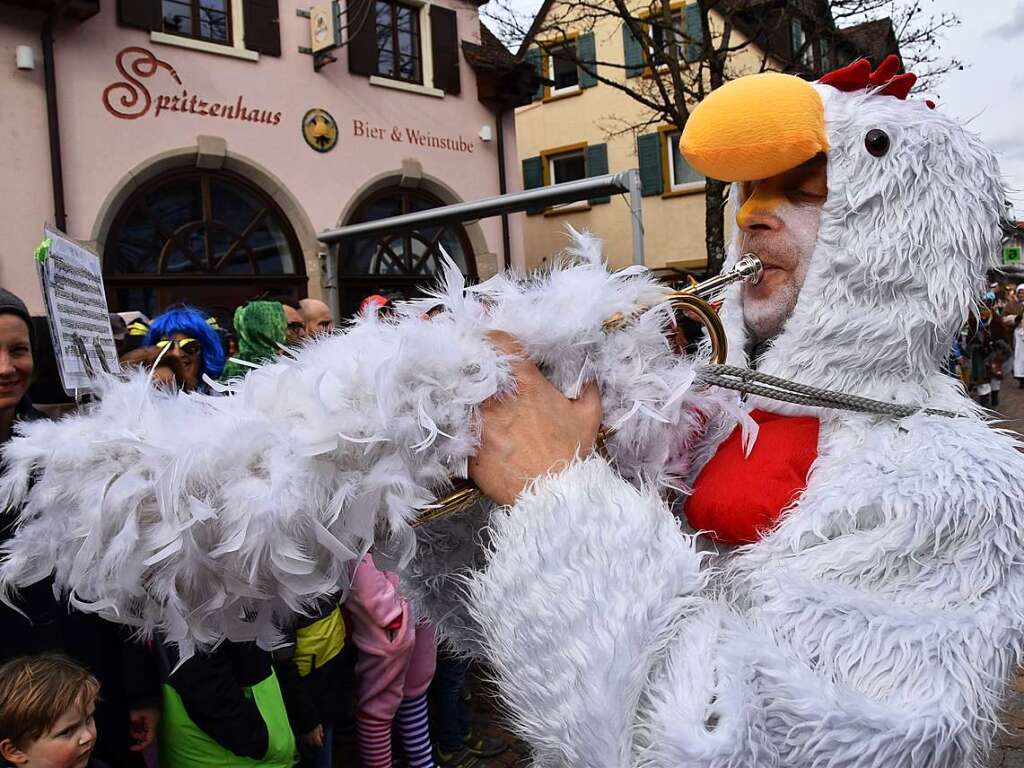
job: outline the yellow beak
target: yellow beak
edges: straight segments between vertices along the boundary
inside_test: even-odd
[[[680,148],[690,165],[705,176],[727,182],[751,181],[765,179],[793,168],[828,150],[822,99],[813,86],[798,77],[779,73],[760,73],[739,78],[712,92],[691,113],[681,137]]]

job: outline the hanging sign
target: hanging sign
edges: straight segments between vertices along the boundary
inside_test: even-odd
[[[315,54],[338,47],[340,43],[340,32],[337,5],[331,0],[321,0],[313,5],[309,10],[311,38],[311,50]]]
[[[1022,246],[1006,246],[1003,250],[1003,264],[1017,266],[1021,265],[1022,261]]]
[[[44,243],[36,252],[37,269],[46,306],[49,326],[63,388],[69,396],[93,391],[96,376],[105,371],[114,372],[120,370],[109,318],[100,262],[96,255],[57,231],[45,228]]]

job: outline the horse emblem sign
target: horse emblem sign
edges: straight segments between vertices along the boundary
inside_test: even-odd
[[[336,146],[338,139],[338,127],[334,118],[327,111],[317,108],[307,110],[302,121],[302,133],[307,144],[313,149],[322,153],[328,152]]]

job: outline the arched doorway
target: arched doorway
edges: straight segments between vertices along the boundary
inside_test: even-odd
[[[114,219],[105,241],[103,262],[108,301],[112,311],[141,310],[151,317],[173,303],[186,302],[203,308],[222,320],[230,320],[234,308],[257,295],[267,294],[306,297],[305,267],[298,239],[286,216],[268,195],[247,179],[227,171],[190,168],[165,173],[147,182],[126,200]]]
[[[451,257],[471,282],[477,279],[476,262],[470,240],[464,228],[456,223],[447,225],[424,227],[410,233],[388,233],[347,241],[339,248],[338,265],[339,305],[341,317],[348,317],[355,313],[363,298],[375,293],[398,299],[414,297],[434,281],[441,269],[443,253]],[[377,190],[360,203],[346,223],[353,224],[405,214],[441,206],[444,202],[426,190],[394,186]]]

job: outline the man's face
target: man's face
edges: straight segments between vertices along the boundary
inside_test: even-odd
[[[743,183],[740,189],[740,207],[735,218],[742,232],[741,251],[755,253],[761,260],[764,267],[763,277],[757,285],[743,284],[742,291],[744,321],[754,341],[764,341],[777,335],[795,307],[817,239],[821,210],[827,196],[826,156],[820,155],[794,169],[763,180]]]
[[[298,310],[285,304],[283,306],[286,317],[287,327],[287,337],[286,342],[288,346],[294,346],[306,337],[306,328],[302,317]]]
[[[332,332],[334,328],[334,321],[329,307],[324,302],[314,299],[304,299],[300,302],[301,313],[305,323],[306,335],[313,335]]]

